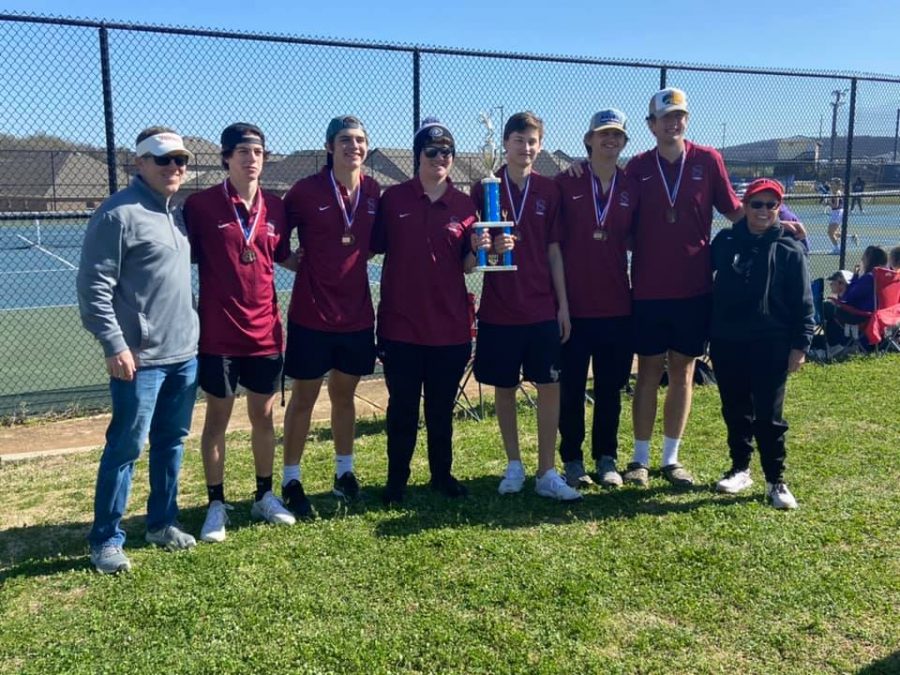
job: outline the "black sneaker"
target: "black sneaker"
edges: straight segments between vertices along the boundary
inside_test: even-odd
[[[293,479],[285,486],[283,486],[281,492],[283,501],[286,507],[299,518],[306,519],[311,519],[315,517],[315,512],[310,501],[305,494],[301,484],[298,480]]]
[[[359,497],[360,487],[356,477],[352,471],[344,472],[340,477],[335,476],[332,493],[337,497],[341,497],[348,501],[356,501]]]
[[[430,483],[432,490],[436,491],[449,498],[458,498],[468,496],[468,489],[454,477],[449,475],[439,479],[432,479]]]
[[[388,482],[382,494],[382,501],[385,506],[398,505],[403,504],[405,493],[405,487],[401,485],[393,485]]]

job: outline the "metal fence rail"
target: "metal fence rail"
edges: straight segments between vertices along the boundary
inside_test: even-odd
[[[499,127],[513,111],[534,110],[545,120],[546,136],[536,169],[551,176],[584,154],[582,139],[589,116],[601,107],[616,106],[630,115],[628,156],[654,145],[643,119],[650,93],[665,85],[685,89],[691,108],[689,139],[720,149],[735,183],[762,175],[776,175],[791,186],[789,202],[810,230],[814,276],[853,266],[865,244],[900,244],[900,197],[887,191],[900,189],[897,136],[900,125],[900,77],[855,73],[762,69],[462,50],[428,46],[370,43],[0,13],[0,78],[4,83],[4,105],[0,107],[0,323],[0,414],[104,402],[106,378],[99,349],[81,328],[75,305],[74,274],[88,212],[130,179],[134,138],[146,125],[163,124],[179,129],[195,156],[180,197],[222,181],[217,142],[222,127],[237,120],[253,121],[265,130],[272,154],[262,184],[279,193],[323,166],[325,125],[335,114],[352,113],[364,119],[371,137],[367,171],[386,187],[408,178],[412,170],[411,137],[422,116],[437,115],[453,130],[460,151],[453,179],[464,188],[479,177],[478,149],[484,137],[476,115],[489,111]],[[846,187],[861,177],[865,193],[851,211],[850,198],[844,211],[840,255],[826,255],[827,214],[816,193],[817,183],[835,177]],[[290,279],[278,287],[287,295]]]

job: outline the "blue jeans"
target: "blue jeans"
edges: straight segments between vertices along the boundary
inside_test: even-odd
[[[92,548],[108,543],[122,546],[126,536],[120,525],[128,501],[134,466],[149,436],[149,476],[150,490],[147,506],[147,529],[152,531],[174,523],[178,515],[177,500],[178,480],[183,452],[183,439],[188,434],[196,396],[197,376],[196,357],[183,362],[161,366],[139,368],[130,382],[111,378],[112,419],[106,433],[106,443],[99,465],[94,504],[94,523],[88,538]]]

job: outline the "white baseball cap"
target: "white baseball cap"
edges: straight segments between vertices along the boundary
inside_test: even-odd
[[[161,132],[148,137],[137,144],[136,151],[136,156],[141,157],[147,155],[151,155],[160,157],[168,155],[175,155],[180,154],[188,157],[192,157],[192,153],[185,148],[182,137],[178,134],[173,132]]]

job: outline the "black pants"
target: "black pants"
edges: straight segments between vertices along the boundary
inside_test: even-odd
[[[857,196],[853,196],[851,200],[851,206],[850,210],[851,212],[858,206],[860,212],[863,212],[862,198]]]
[[[561,397],[559,427],[561,440],[559,450],[563,462],[583,460],[582,446],[585,436],[585,392],[589,363],[593,361],[594,386],[593,391],[594,404],[591,439],[592,457],[596,462],[602,455],[617,457],[617,437],[621,407],[621,391],[627,383],[633,361],[632,326],[630,317],[585,319],[573,318],[570,338],[562,347]]]
[[[732,468],[736,470],[749,469],[753,447],[752,442],[755,436],[766,481],[775,484],[782,479],[785,457],[785,437],[789,424],[782,418],[790,347],[787,340],[777,339],[746,341],[732,341],[713,339],[709,347],[721,399],[723,416],[727,429]]]
[[[460,380],[470,357],[472,344],[432,347],[381,339],[379,349],[389,396],[386,421],[388,465],[388,486],[406,486],[410,473],[410,464],[416,443],[418,427],[420,398],[424,391],[424,410],[427,433],[428,458],[432,479],[440,480],[450,475],[452,463],[452,417],[454,403]]]
[[[830,346],[847,344],[850,340],[845,334],[844,327],[848,325],[860,325],[866,322],[869,317],[853,314],[844,310],[831,302],[825,302],[823,305],[823,316],[825,324],[825,331],[826,343]]]

